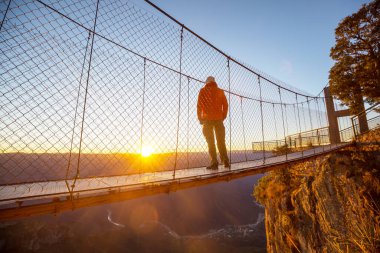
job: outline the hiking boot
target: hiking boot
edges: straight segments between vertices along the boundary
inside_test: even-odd
[[[213,164],[211,165],[206,167],[206,169],[214,170],[218,170],[218,164]]]
[[[224,164],[225,169],[226,168],[230,168],[231,166],[229,162],[230,161],[225,161]]]

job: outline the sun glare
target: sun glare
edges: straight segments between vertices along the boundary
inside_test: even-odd
[[[141,154],[141,156],[145,157],[149,157],[154,152],[153,148],[149,147],[145,146],[147,147],[142,147]]]

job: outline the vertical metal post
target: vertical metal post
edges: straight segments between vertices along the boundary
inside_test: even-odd
[[[357,134],[356,127],[354,123],[354,118],[357,116],[353,116],[352,118],[351,116],[351,124],[353,129],[354,137],[355,141],[357,138]]]
[[[242,116],[241,115],[242,121],[242,125],[244,145],[245,155],[245,160],[248,161],[247,153],[246,144],[245,128],[244,121],[243,105],[243,99],[240,95],[241,112]]]
[[[179,92],[178,105],[177,124],[176,143],[175,157],[173,175],[173,179],[175,179],[176,170],[177,164],[178,153],[179,133],[179,129],[181,106],[181,100],[182,80],[182,58],[183,38],[183,31],[184,27],[182,25],[180,33],[180,50],[179,69]]]
[[[85,49],[82,66],[81,73],[79,81],[77,96],[75,111],[74,116],[73,128],[71,137],[69,157],[68,160],[68,164],[66,172],[65,181],[68,190],[70,193],[70,187],[67,182],[70,169],[71,165],[72,150],[73,146],[75,131],[76,121],[78,113],[79,100],[81,88],[82,79],[83,77],[86,59],[87,55],[88,47],[91,37],[91,32],[89,32]]]
[[[230,147],[229,151],[230,159],[229,157],[230,163],[231,164],[232,164],[232,140],[231,135],[232,131],[231,120],[231,85],[230,68],[230,58],[227,58],[228,77],[229,91],[229,98],[228,107],[229,113],[228,111],[229,117],[229,130],[230,128],[229,135],[229,141]],[[231,170],[231,165],[229,166],[229,170]]]
[[[284,137],[286,148],[286,160],[288,160],[288,149],[287,151],[288,147],[286,138],[285,127],[285,123],[284,118],[283,107],[281,91],[280,87],[278,87],[279,96],[280,100],[281,108],[282,117],[283,131]]]
[[[264,128],[264,124],[263,119],[264,121],[263,114],[263,107],[262,102],[263,104],[262,97],[262,91],[261,84],[260,79],[261,81],[259,74],[258,76],[259,93],[260,97],[260,106],[261,118],[261,122],[262,140],[262,145],[263,159],[263,163],[264,165],[266,161],[265,146]]]
[[[187,110],[187,134],[186,132],[187,140],[187,168],[189,169],[190,165],[189,167],[189,127],[190,123],[189,119],[190,115],[190,89],[189,87],[190,83],[190,79],[191,78],[187,77],[188,82],[187,83]]]
[[[87,100],[89,83],[91,66],[92,60],[93,48],[94,44],[94,40],[96,32],[96,26],[98,14],[99,6],[99,0],[97,2],[96,11],[93,29],[92,36],[92,38],[89,59],[89,64],[87,74],[84,103],[83,108],[82,120],[80,136],[79,150],[78,154],[77,165],[77,171],[72,185],[71,196],[72,199],[73,188],[74,189],[76,182],[79,176],[80,170],[80,164],[81,152],[83,140],[83,133],[84,125]]]
[[[329,130],[328,133],[329,136],[328,137],[329,143],[330,141],[329,149],[331,149],[331,145],[332,145],[331,141],[330,132],[330,128],[328,114],[327,109],[328,111],[327,104],[328,104],[325,98],[323,96],[322,98],[323,103],[325,106],[326,110],[324,114],[325,118],[325,122],[328,123]]]
[[[310,105],[310,101],[307,96],[308,111],[309,113],[310,124],[312,137],[311,135],[311,144],[313,147],[314,155],[315,153],[315,149],[313,145],[313,140],[314,136],[313,135],[313,127],[311,114]]]
[[[299,130],[300,146],[302,154],[302,158],[304,155],[303,147],[302,132],[301,121],[300,117],[299,108],[298,99],[298,95],[296,92],[296,98],[297,110],[298,120],[299,126]]]
[[[285,112],[286,118],[285,116],[286,131],[286,136],[289,136],[290,140],[289,138],[290,148],[291,146],[291,137],[289,135],[289,130],[288,117],[287,117],[288,115],[287,110],[287,106],[285,102],[284,104]]]
[[[144,58],[143,61],[143,87],[142,106],[141,116],[140,133],[140,166],[139,172],[140,174],[143,169],[143,160],[142,156],[143,142],[143,137],[144,119],[145,100],[146,84],[146,58]]]
[[[303,121],[305,129],[304,129],[305,131],[303,132],[307,132],[306,118],[305,115],[304,102],[301,102],[302,110]],[[306,146],[307,148],[307,144],[306,142]],[[305,137],[306,139],[308,138],[306,137]]]
[[[321,119],[320,110],[318,99],[316,99],[318,113],[317,113],[318,115],[319,129],[322,129],[322,123]],[[318,131],[318,142],[320,147],[322,144],[322,149],[324,152],[324,146],[321,142],[320,131]]]
[[[319,145],[320,147],[320,139],[319,128],[317,128],[316,130],[317,136],[318,147]]]
[[[6,10],[4,14],[4,16],[1,23],[0,28],[0,33],[2,29],[4,23],[9,9],[10,9],[10,5],[12,0],[9,0]]]
[[[275,131],[276,141],[276,145],[278,148],[278,139],[277,126],[277,122],[275,110],[275,106],[274,103],[272,103],[274,118]]]
[[[293,102],[293,112],[295,116],[295,118],[296,116],[297,118],[295,109],[295,105]],[[297,134],[294,141],[296,142],[294,142],[295,144],[295,148],[297,148]],[[296,119],[296,126],[298,132],[299,127]]]

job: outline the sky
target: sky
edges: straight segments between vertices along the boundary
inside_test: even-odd
[[[0,86],[0,117],[0,136],[5,140],[0,148],[3,152],[26,151],[65,152],[80,149],[84,152],[136,152],[146,146],[162,152],[172,152],[177,149],[205,150],[206,146],[196,114],[197,95],[203,83],[183,76],[180,80],[177,73],[161,66],[178,69],[181,61],[184,66],[184,73],[200,80],[211,72],[217,78],[219,86],[246,97],[231,94],[229,118],[226,123],[232,149],[240,149],[248,143],[264,140],[274,140],[299,131],[304,131],[326,125],[323,120],[313,116],[320,112],[313,101],[310,110],[304,105],[298,106],[302,116],[296,115],[294,107],[270,104],[271,101],[295,103],[297,98],[294,93],[281,90],[260,78],[263,89],[259,89],[258,77],[231,63],[231,88],[228,81],[227,60],[188,33],[184,32],[183,60],[180,56],[180,27],[142,0],[132,0],[139,8],[125,0],[113,1],[100,1],[96,32],[102,36],[95,36],[93,50],[90,58],[88,31],[71,20],[36,1],[31,1],[21,5],[12,4],[0,34],[4,42],[0,48],[0,62],[5,62],[0,80],[7,85]],[[359,9],[362,2],[337,0],[308,2],[280,1],[276,4],[270,1],[216,1],[152,0],[160,7],[230,56],[310,94],[316,95],[327,83],[329,69],[332,65],[328,52],[334,44],[334,30],[341,19]],[[96,0],[78,1],[69,0],[57,2],[52,0],[52,6],[84,26],[92,28],[96,11]],[[91,59],[91,71],[86,72],[87,61],[83,66],[83,59]],[[261,97],[266,101],[263,105],[254,99]],[[82,78],[82,71],[89,74],[89,78]],[[140,7],[154,14],[148,16]],[[6,9],[3,3],[0,10]]]
[[[294,0],[287,1],[281,0],[241,0],[237,1],[203,0],[152,0],[152,2],[220,49],[233,57],[286,83],[314,95],[318,94],[328,82],[328,70],[333,66],[333,62],[329,56],[330,50],[335,44],[335,29],[341,20],[360,9],[361,5],[370,1],[361,0],[320,0],[316,1]],[[133,0],[140,6],[151,12],[155,12],[148,4],[141,0]]]

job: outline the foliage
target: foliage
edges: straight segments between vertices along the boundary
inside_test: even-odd
[[[253,196],[255,197],[256,201],[264,205],[267,200],[277,198],[283,194],[287,190],[288,186],[287,182],[284,182],[283,178],[278,176],[280,174],[273,171],[265,176],[259,179],[257,183],[254,188]]]
[[[372,104],[380,101],[380,0],[375,0],[370,3],[363,5],[359,11],[345,18],[338,26],[335,31],[336,39],[336,44],[331,50],[330,55],[335,62],[334,66],[330,69],[329,82],[332,94],[344,103],[350,107],[353,113],[357,113],[363,109],[362,104],[362,98],[364,97],[366,102]]]
[[[273,151],[272,151],[274,155],[282,155],[286,154],[291,153],[291,148],[288,148],[290,147],[286,144],[285,144],[281,146],[279,146],[273,149]]]

